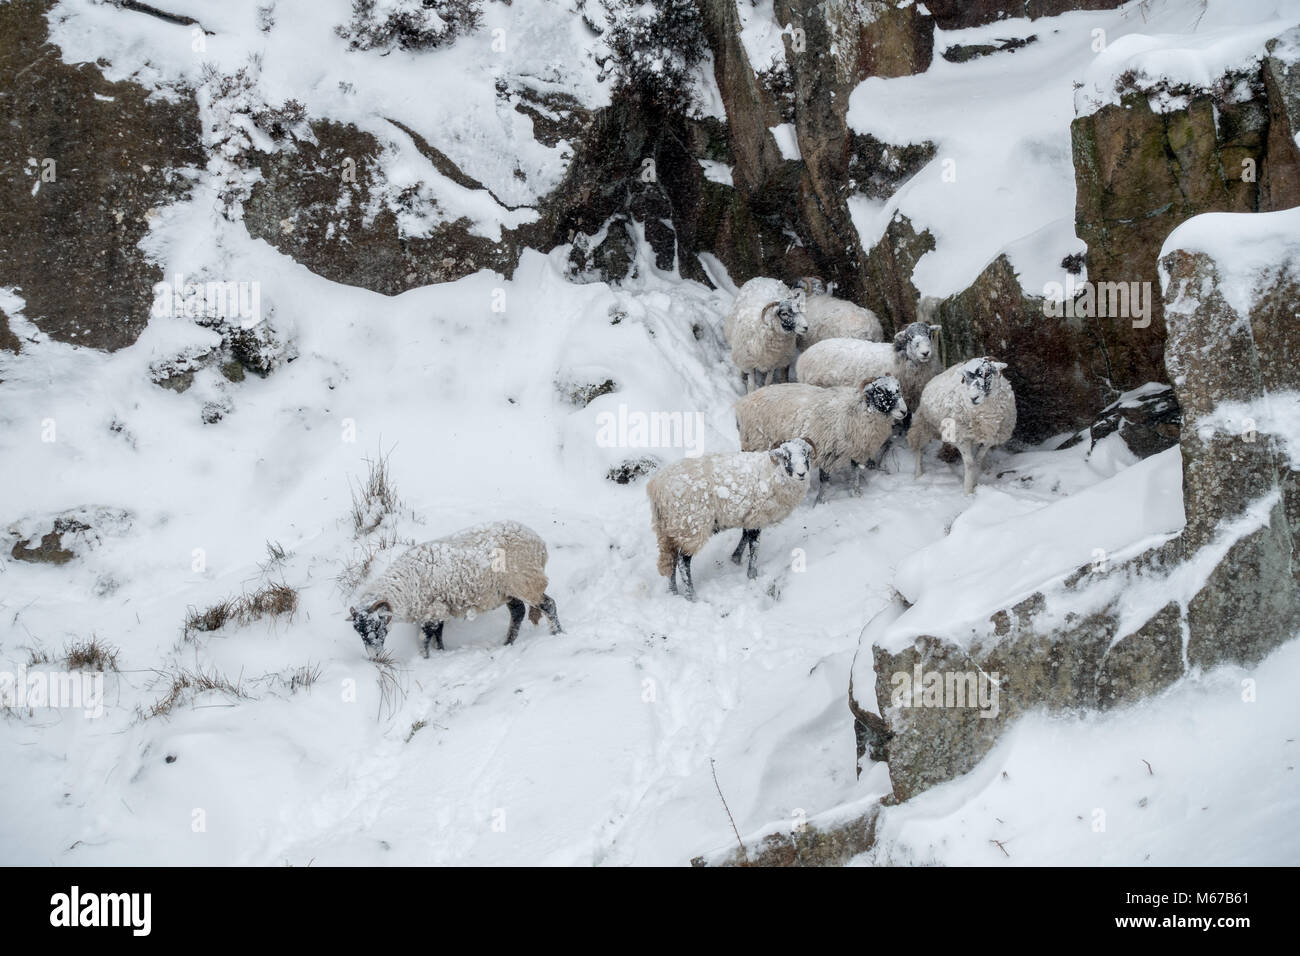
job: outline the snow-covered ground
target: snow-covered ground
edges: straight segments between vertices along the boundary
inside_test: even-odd
[[[208,270],[259,283],[263,315],[297,356],[267,377],[231,383],[209,367],[181,394],[150,384],[150,367],[217,337],[188,319],[154,318],[137,344],[110,355],[51,342],[21,317],[21,298],[3,292],[23,352],[0,352],[0,516],[26,534],[71,507],[108,509],[66,565],[31,564],[0,558],[0,672],[24,674],[32,657],[95,637],[119,650],[101,718],[66,709],[13,709],[0,716],[0,862],[39,864],[678,864],[731,840],[719,787],[741,833],[881,796],[889,788],[883,765],[857,776],[847,687],[862,625],[891,600],[896,572],[926,547],[1000,523],[1022,535],[1042,508],[1073,514],[1070,498],[1130,491],[1162,463],[1138,465],[1116,437],[1062,451],[995,452],[973,500],[961,495],[961,469],[932,460],[916,482],[906,448],[894,449],[857,499],[841,486],[762,535],[758,581],[727,561],[736,536],[720,535],[695,559],[696,604],[669,595],[657,570],[644,486],[607,481],[608,468],[649,453],[669,461],[687,450],[610,446],[599,438],[601,414],[680,411],[703,421],[702,451],[732,450],[738,379],[721,343],[720,322],[733,288],[710,260],[722,292],[657,271],[643,246],[637,278],[620,288],[564,280],[565,249],[526,255],[511,281],[487,272],[391,298],[321,279],[218,214],[219,169],[207,171],[188,202],[161,215],[146,243],[171,276]],[[1199,862],[1208,841],[1223,863],[1295,862],[1294,696],[1284,690],[1300,673],[1300,653],[1292,643],[1248,674],[1229,669],[1181,683],[1156,700],[1088,720],[1026,719],[975,772],[885,813],[879,862]],[[563,634],[525,624],[516,645],[505,647],[506,610],[446,624],[446,651],[421,659],[414,625],[393,628],[394,683],[368,659],[345,614],[351,597],[336,581],[362,548],[349,517],[352,487],[383,454],[404,507],[382,529],[406,539],[430,539],[480,521],[515,517],[545,537]],[[292,45],[343,44],[322,27],[297,38],[273,29],[260,76],[269,89],[306,100],[312,113],[365,124],[384,114],[408,123],[494,191],[512,177],[494,165],[519,145],[474,83],[431,97],[425,79],[491,76],[491,61],[458,45],[419,61],[331,54],[354,72],[337,76]],[[111,55],[114,76],[187,76],[185,30],[81,0],[69,0],[54,34],[69,60]],[[295,615],[184,637],[186,612],[279,580],[299,591]],[[244,693],[187,693],[166,716],[146,716],[181,671],[224,677]],[[583,60],[554,53],[564,36],[545,35],[538,56],[581,74],[592,103],[604,95]],[[177,3],[176,11],[251,23],[255,5]],[[487,7],[540,30],[542,0]],[[543,193],[560,157],[522,149],[539,166],[530,188]],[[578,409],[565,393],[610,379],[618,388]],[[225,66],[236,70],[250,50],[207,38]],[[1066,215],[1073,192],[1044,199],[1044,224]],[[1045,552],[1062,561],[1094,548],[1092,537]],[[942,61],[913,90],[949,83]],[[1258,681],[1258,701],[1237,704],[1245,677]],[[1109,829],[1093,834],[1090,814],[1105,808]],[[202,422],[207,404],[223,408],[221,421]]]
[[[1032,715],[1016,725],[972,773],[882,812],[876,849],[855,859],[855,864],[1036,865],[1073,864],[1135,866],[1295,865],[1300,859],[1300,831],[1290,823],[1300,808],[1300,700],[1292,690],[1300,674],[1300,642],[1291,641],[1252,670],[1229,667],[1184,680],[1156,698],[1119,711],[1075,720]]]

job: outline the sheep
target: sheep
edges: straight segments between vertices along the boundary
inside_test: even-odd
[[[956,447],[961,455],[964,467],[964,494],[972,494],[987,453],[994,446],[1006,442],[1014,431],[1017,415],[1014,392],[1002,372],[1008,365],[988,357],[979,357],[951,367],[930,381],[925,387],[908,436],[908,443],[915,457],[915,478],[922,476],[924,445],[936,437]]]
[[[908,412],[897,378],[886,375],[863,381],[856,387],[820,387],[803,383],[778,384],[765,387],[738,400],[734,405],[742,450],[751,451],[797,436],[807,436],[816,445],[815,460],[821,481],[815,504],[821,500],[831,471],[842,466],[854,467],[853,493],[861,494],[861,466],[876,456],[890,436],[895,421],[901,421]]]
[[[824,386],[845,386],[886,375],[893,375],[900,383],[904,400],[910,408],[915,408],[925,384],[942,371],[933,339],[942,327],[916,322],[905,327],[896,335],[891,343],[862,341],[858,339],[840,338],[826,339],[812,346],[800,356],[796,366],[797,379],[804,384]]]
[[[810,457],[815,451],[811,441],[796,438],[763,451],[750,451],[685,458],[658,471],[646,485],[651,505],[652,524],[658,543],[658,572],[669,579],[669,591],[677,595],[677,568],[682,567],[686,600],[695,600],[690,561],[717,532],[742,528],[741,540],[730,558],[738,566],[748,546],[747,578],[757,578],[757,550],[760,531],[785,519],[805,496],[809,486]]]
[[[806,297],[802,290],[792,290],[779,280],[755,277],[742,286],[724,320],[724,335],[731,349],[732,360],[741,371],[748,391],[765,384],[769,376],[790,366],[796,353],[796,337],[807,331],[807,324],[803,314]]]
[[[798,337],[797,344],[799,348],[805,350],[821,341],[832,338],[845,338],[879,342],[884,338],[882,326],[876,315],[870,310],[830,294],[826,285],[821,279],[814,277],[803,277],[794,284],[806,294],[805,309],[808,331]]]
[[[537,533],[515,521],[498,521],[467,528],[446,537],[413,546],[393,561],[390,567],[364,592],[362,609],[350,608],[352,624],[371,653],[382,648],[392,620],[419,624],[423,635],[422,655],[428,659],[431,641],[443,651],[442,626],[448,618],[469,618],[507,604],[511,618],[505,644],[513,644],[528,604],[530,621],[537,625],[543,612],[548,617],[551,634],[561,633],[555,602],[545,591],[548,581],[545,571],[547,548]]]

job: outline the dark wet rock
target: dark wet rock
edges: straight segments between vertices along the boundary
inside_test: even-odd
[[[646,456],[628,460],[610,468],[606,475],[606,479],[621,485],[631,484],[643,477],[650,475],[662,465],[661,459],[651,456]]]
[[[917,306],[920,294],[910,279],[916,264],[923,255],[934,248],[934,239],[928,229],[918,233],[909,219],[901,214],[896,214],[887,227],[884,235],[866,254],[865,265],[868,282],[863,304],[874,311],[881,319],[887,334],[891,335],[912,322],[918,321]]]
[[[64,564],[100,545],[105,534],[121,534],[131,526],[131,515],[122,509],[88,506],[70,510],[48,517],[27,519],[9,526],[8,535],[13,541],[9,554],[13,559],[31,563]]]
[[[244,204],[244,219],[248,231],[325,278],[391,295],[432,283],[460,278],[487,267],[511,275],[518,254],[512,243],[473,235],[468,220],[440,223],[426,236],[403,236],[399,227],[397,213],[384,198],[389,187],[377,162],[382,146],[374,136],[353,126],[321,120],[310,124],[312,139],[296,138],[274,153],[255,153],[252,158],[262,175]],[[480,186],[443,157],[439,161],[468,188]],[[418,195],[393,197],[400,210],[400,202],[421,203]]]
[[[1084,318],[1046,317],[1043,298],[1026,294],[1006,255],[999,257],[965,291],[935,303],[928,321],[942,324],[941,347],[945,367],[982,355],[996,355],[1010,363],[1005,374],[1015,391],[1018,415],[1015,438],[1033,442],[1085,425],[1111,396],[1106,386],[1096,342]]]
[[[996,40],[992,43],[983,44],[955,45],[945,48],[942,52],[942,57],[949,62],[962,63],[993,54],[1003,52],[1014,52],[1038,40],[1037,35],[1031,35],[1027,37],[1016,37]]]
[[[1296,140],[1300,135],[1300,26],[1268,42],[1262,70],[1268,110],[1268,137],[1266,154],[1269,160],[1261,171],[1260,180],[1264,208],[1281,209],[1295,204],[1300,196],[1300,146]]]
[[[880,803],[869,805],[865,812],[846,814],[844,819],[812,820],[775,831],[745,842],[743,848],[739,846],[692,858],[691,863],[694,867],[738,866],[785,867],[808,866],[842,866],[857,856],[870,850],[875,845]]]
[[[941,30],[954,30],[986,24],[1005,19],[1024,18],[1035,19],[1071,11],[1112,9],[1123,5],[1128,0],[927,0],[926,5]]]
[[[557,382],[556,386],[561,395],[570,403],[580,408],[585,407],[598,397],[617,391],[618,387],[613,379],[607,378],[598,382]]]
[[[938,148],[931,142],[897,145],[884,142],[869,134],[851,133],[851,153],[848,166],[849,188],[875,199],[887,199],[904,183],[910,179],[935,157]]]
[[[1107,105],[1074,121],[1071,128],[1076,179],[1076,232],[1088,244],[1087,271],[1091,282],[1149,282],[1158,289],[1156,260],[1166,237],[1179,223],[1204,212],[1261,212],[1300,206],[1300,153],[1289,136],[1279,135],[1276,126],[1288,116],[1284,87],[1295,78],[1279,57],[1274,68],[1222,77],[1208,90],[1162,87],[1130,75],[1121,78],[1120,103]],[[1163,381],[1165,327],[1162,304],[1156,295],[1149,326],[1136,327],[1129,316],[1097,316],[1096,336],[1103,346],[1111,382],[1126,390],[1147,381]],[[1150,95],[1170,93],[1186,99],[1185,107],[1157,113],[1149,103]],[[1244,87],[1252,92],[1244,101],[1227,91]]]
[[[16,286],[26,302],[24,315],[55,340],[109,350],[133,343],[149,320],[152,286],[164,277],[138,246],[158,209],[187,196],[194,170],[203,164],[197,108],[192,93],[176,91],[166,99],[130,82],[108,82],[95,64],[63,64],[58,49],[47,44],[46,0],[18,0],[0,5],[0,33],[5,48],[0,63],[4,115],[0,129],[0,285]],[[0,346],[13,348],[14,343],[0,331]]]
[[[1087,440],[1091,451],[1101,439],[1117,432],[1129,450],[1140,458],[1145,458],[1178,444],[1182,422],[1181,411],[1171,386],[1159,383],[1150,383],[1122,396],[1102,411],[1090,427],[1081,431],[1060,445],[1058,449],[1068,448]]]

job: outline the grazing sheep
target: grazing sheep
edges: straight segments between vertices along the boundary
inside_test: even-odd
[[[748,392],[766,383],[768,376],[790,367],[796,352],[796,337],[808,329],[803,313],[806,296],[802,290],[792,290],[779,280],[756,277],[743,284],[724,321],[724,335],[731,349],[733,362],[741,370]]]
[[[908,443],[915,457],[915,477],[921,477],[924,448],[932,438],[940,438],[958,449],[964,463],[964,493],[972,494],[989,448],[1007,441],[1014,430],[1017,414],[1013,390],[1001,372],[1008,366],[989,357],[980,357],[950,368],[934,378],[925,387],[908,436]]]
[[[682,566],[686,599],[694,600],[691,560],[714,534],[727,529],[742,528],[742,537],[731,558],[738,565],[747,545],[749,550],[747,577],[757,577],[757,547],[760,530],[786,518],[808,491],[812,442],[795,438],[769,450],[710,455],[684,459],[658,471],[646,486],[659,550],[658,571],[669,578],[669,591],[677,594],[677,567]]]
[[[364,592],[363,610],[349,609],[352,622],[368,650],[381,649],[392,620],[418,624],[423,632],[422,655],[427,658],[431,641],[442,651],[442,628],[447,618],[468,618],[507,604],[511,618],[505,644],[513,644],[528,604],[530,620],[536,625],[545,612],[553,635],[561,630],[554,601],[545,591],[548,581],[545,571],[547,552],[544,542],[534,531],[515,521],[499,521],[467,528],[447,537],[414,546],[399,556],[379,579]]]
[[[814,462],[819,469],[821,483],[816,501],[821,501],[831,471],[846,466],[853,467],[853,492],[860,495],[862,466],[877,455],[892,432],[893,423],[906,417],[908,407],[901,395],[899,382],[890,374],[850,387],[823,388],[803,383],[780,384],[768,386],[738,400],[735,405],[742,449],[752,451],[797,436],[807,436],[815,445]]]
[[[796,366],[797,379],[802,383],[827,387],[854,385],[862,380],[892,374],[901,384],[903,397],[909,407],[915,408],[926,383],[942,370],[932,336],[940,330],[940,326],[913,322],[895,335],[892,343],[870,342],[845,338],[827,339],[812,346],[800,356]]]
[[[870,310],[843,299],[831,295],[826,284],[818,277],[805,277],[798,279],[794,286],[806,293],[805,314],[809,330],[799,336],[797,342],[799,348],[804,350],[821,341],[833,338],[845,338],[879,342],[884,338],[882,326],[876,315]]]

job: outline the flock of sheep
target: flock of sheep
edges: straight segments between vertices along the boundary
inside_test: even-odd
[[[658,546],[658,569],[676,595],[680,569],[685,597],[694,599],[690,562],[714,534],[735,528],[743,532],[731,560],[739,565],[748,551],[748,578],[756,578],[760,530],[784,520],[807,495],[814,466],[818,469],[820,503],[833,473],[850,470],[853,492],[859,495],[863,469],[876,466],[896,427],[905,428],[919,478],[926,445],[936,437],[956,447],[964,464],[964,492],[971,495],[989,449],[1010,439],[1016,423],[1015,395],[1002,373],[1006,364],[983,356],[942,369],[934,339],[941,327],[914,321],[885,343],[881,323],[871,311],[833,296],[819,278],[803,278],[792,287],[777,279],[755,278],[742,285],[724,321],[724,334],[748,393],[735,403],[741,451],[683,459],[658,471],[646,485]],[[552,634],[561,631],[554,600],[546,593],[546,545],[536,533],[515,521],[484,524],[409,549],[365,592],[361,610],[350,609],[352,623],[369,651],[381,649],[392,621],[415,623],[422,629],[424,657],[434,642],[441,651],[443,623],[508,605],[511,617],[506,643],[514,642],[526,608],[534,625],[546,614]]]

